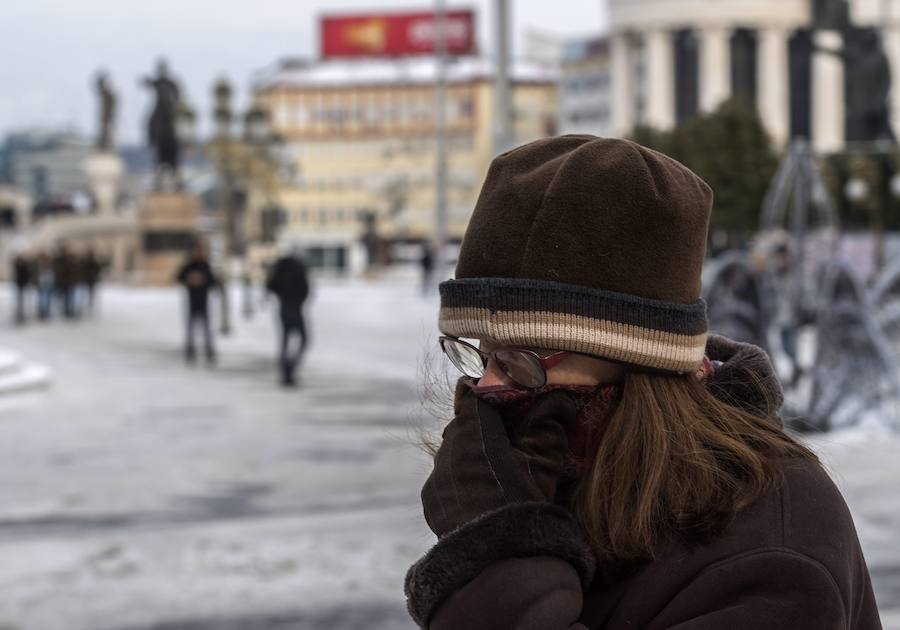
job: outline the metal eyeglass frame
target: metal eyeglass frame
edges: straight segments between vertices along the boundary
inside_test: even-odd
[[[547,372],[569,356],[576,353],[568,351],[561,351],[555,352],[543,358],[533,350],[506,346],[501,346],[490,351],[486,352],[471,344],[456,337],[444,335],[438,338],[441,349],[448,358],[464,375],[469,376],[452,358],[443,345],[447,340],[457,343],[472,349],[481,357],[484,369],[486,368],[489,359],[493,358],[495,362],[500,368],[504,375],[519,386],[531,389],[537,389],[546,385],[548,378]],[[502,367],[505,363],[495,357],[497,350],[505,350],[519,352],[535,359],[543,371],[543,383],[533,386],[520,383]]]

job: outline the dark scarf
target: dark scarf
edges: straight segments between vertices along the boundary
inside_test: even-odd
[[[578,386],[551,385],[532,390],[516,388],[504,385],[479,388],[475,383],[470,381],[468,385],[476,396],[493,406],[499,409],[508,433],[515,436],[514,428],[539,396],[555,390],[566,390],[574,395],[578,411],[575,423],[566,427],[569,447],[569,452],[563,474],[563,480],[577,480],[583,475],[588,458],[595,444],[595,438],[617,402],[621,389],[618,385]]]
[[[563,474],[563,481],[576,481],[582,477],[596,446],[596,441],[605,422],[615,408],[621,393],[621,386],[614,384],[595,386],[559,385],[549,385],[532,390],[506,385],[479,387],[473,379],[463,379],[461,384],[471,389],[476,396],[500,410],[508,433],[515,436],[514,426],[525,414],[539,396],[555,390],[565,390],[574,395],[578,411],[575,423],[567,427],[569,451]],[[705,357],[703,364],[694,377],[702,381],[713,373],[715,364]]]

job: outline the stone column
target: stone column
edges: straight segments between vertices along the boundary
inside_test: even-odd
[[[788,44],[789,34],[786,28],[772,27],[758,31],[759,41],[757,68],[757,89],[758,107],[762,120],[777,145],[784,145],[789,138],[790,130],[789,55]]]
[[[662,129],[671,128],[675,123],[673,38],[671,31],[660,29],[656,29],[645,32],[646,74],[646,88],[647,110],[646,121],[650,126]]]
[[[816,152],[833,152],[843,148],[845,139],[845,112],[844,71],[842,61],[835,56],[827,53],[814,51],[812,66],[812,142]],[[840,49],[843,44],[841,35],[835,31],[818,31],[815,36],[815,46],[830,49]]]
[[[634,78],[632,74],[632,66],[630,62],[630,46],[627,34],[619,32],[612,35],[611,42],[612,121],[612,130],[614,136],[624,136],[631,132],[634,125]]]
[[[715,109],[731,95],[731,48],[730,43],[731,29],[718,26],[708,26],[700,29],[700,111],[708,112]]]
[[[891,124],[895,134],[900,136],[900,27],[896,24],[892,24],[887,31],[884,44],[886,53],[889,59],[892,75],[891,92],[890,96],[891,114]]]

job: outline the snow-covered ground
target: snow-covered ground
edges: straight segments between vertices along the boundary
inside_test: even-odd
[[[0,630],[262,629],[266,628],[400,630],[414,628],[403,610],[402,581],[406,569],[433,541],[421,517],[417,494],[429,463],[416,444],[418,427],[428,422],[416,384],[425,355],[435,340],[436,297],[422,298],[411,278],[370,282],[321,281],[309,312],[312,342],[299,390],[287,391],[277,387],[273,356],[277,341],[270,310],[259,310],[249,322],[239,314],[239,294],[235,293],[235,334],[219,341],[220,361],[216,368],[188,367],[181,360],[180,296],[174,290],[109,288],[102,295],[102,313],[91,321],[32,324],[20,329],[0,324],[0,348],[50,368],[50,388],[0,397],[0,593]],[[812,440],[848,497],[869,560],[888,628],[900,628],[900,437],[872,425]],[[0,313],[9,313],[9,298],[0,295]]]

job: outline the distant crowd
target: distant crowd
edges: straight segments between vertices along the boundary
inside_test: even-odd
[[[12,264],[12,276],[15,293],[14,320],[17,324],[23,324],[33,317],[39,320],[47,320],[56,315],[71,320],[92,313],[95,307],[96,294],[106,263],[92,248],[78,254],[66,245],[61,245],[54,251],[39,251],[32,253],[20,253],[14,257]]]

